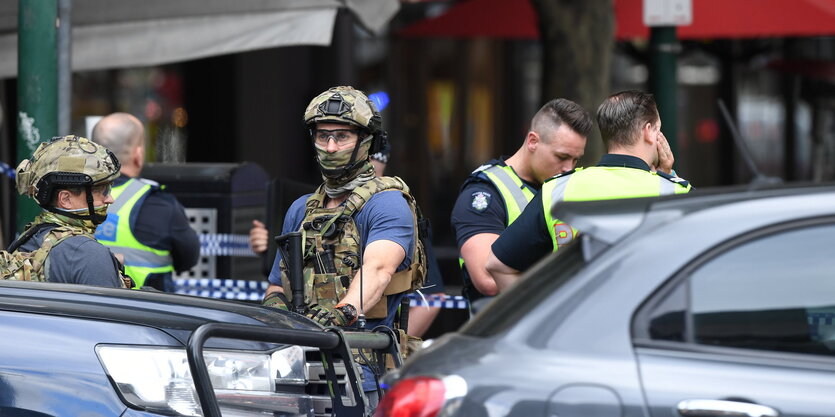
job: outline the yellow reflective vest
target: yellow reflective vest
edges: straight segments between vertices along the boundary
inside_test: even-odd
[[[528,204],[535,197],[535,192],[531,190],[510,166],[506,165],[485,165],[474,171],[472,175],[480,173],[484,175],[493,185],[498,191],[501,196],[505,206],[507,217],[505,226],[509,226],[512,222],[516,220]],[[459,266],[464,270],[464,259],[459,257]]]
[[[577,230],[551,215],[553,205],[563,201],[584,201],[633,198],[658,196],[687,193],[692,189],[689,183],[677,177],[665,177],[657,173],[629,167],[603,166],[594,166],[589,168],[579,168],[572,172],[557,176],[545,182],[542,188],[542,207],[553,247],[554,252],[571,242],[577,236]]]
[[[170,251],[155,249],[141,243],[136,238],[131,228],[130,219],[132,210],[157,186],[155,182],[139,178],[132,178],[122,184],[112,188],[114,203],[109,206],[106,220],[97,229],[95,236],[98,241],[104,245],[109,247],[114,254],[123,254],[126,274],[133,278],[135,284],[134,289],[141,288],[149,275],[153,273],[165,273],[174,271],[173,262]]]

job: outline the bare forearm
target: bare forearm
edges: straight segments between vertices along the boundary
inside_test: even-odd
[[[345,296],[340,302],[350,304],[358,308],[362,307],[366,311],[372,308],[382,297],[384,292],[397,268],[405,258],[405,251],[400,245],[392,241],[384,240],[379,240],[371,243],[365,248],[363,259],[364,263],[361,272],[357,272],[352,281]],[[362,305],[359,301],[362,296]],[[360,297],[360,289],[362,289],[362,294]]]
[[[469,276],[473,284],[480,293],[490,296],[495,295],[499,292],[494,279],[486,268],[490,247],[494,241],[498,238],[498,235],[485,233],[472,236],[466,241],[461,249],[461,254]]]
[[[499,293],[504,291],[518,280],[520,272],[508,266],[498,259],[491,251],[489,255],[486,267],[487,270],[495,281]]]
[[[362,269],[362,274],[357,273],[351,283],[345,296],[338,302],[350,304],[359,309],[361,305],[364,311],[371,309],[382,297],[385,289],[391,279],[392,274],[378,267],[365,265]],[[360,296],[363,300],[360,304]]]

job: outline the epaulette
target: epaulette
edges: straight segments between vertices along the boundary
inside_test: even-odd
[[[471,172],[471,175],[473,175],[483,171],[489,168],[495,164],[483,164]]]
[[[153,190],[164,190],[166,186],[162,185],[161,185],[157,182],[156,181],[145,178],[136,178],[136,180],[141,182],[144,184],[151,186]]]
[[[689,186],[689,181],[686,180],[675,175],[668,174],[662,171],[656,171],[656,172],[659,176],[668,180],[672,182],[680,185],[686,188],[687,187]]]

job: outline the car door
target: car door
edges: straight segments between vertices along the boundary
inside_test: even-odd
[[[717,245],[714,249],[700,256],[669,280],[645,302],[633,319],[633,341],[648,409],[653,417],[690,416],[832,416],[835,412],[835,286],[835,219],[829,218],[782,224]]]

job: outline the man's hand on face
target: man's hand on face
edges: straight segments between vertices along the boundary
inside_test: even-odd
[[[656,144],[658,159],[656,170],[661,171],[668,174],[672,174],[673,169],[674,157],[669,144],[663,133],[659,130]]]

